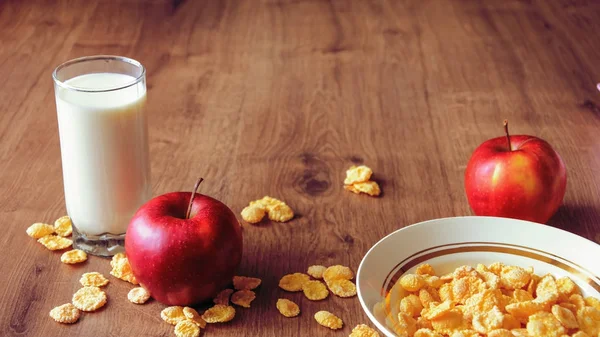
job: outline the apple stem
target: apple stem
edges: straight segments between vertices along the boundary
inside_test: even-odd
[[[509,151],[512,151],[512,149],[510,137],[508,127],[508,120],[505,119],[503,123],[503,124],[505,131],[508,143],[508,147]]]
[[[203,180],[203,178],[199,178],[196,183],[193,190],[189,203],[186,214],[185,219],[189,219],[192,207],[193,201],[195,197],[196,192],[199,187],[200,184]]]

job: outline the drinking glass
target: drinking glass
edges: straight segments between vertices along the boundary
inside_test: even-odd
[[[60,141],[65,199],[67,212],[73,224],[73,246],[94,255],[110,256],[124,250],[124,238],[129,221],[138,208],[151,197],[147,118],[145,113],[146,91],[145,68],[137,61],[126,57],[101,55],[74,59],[60,65],[54,70],[53,75]]]

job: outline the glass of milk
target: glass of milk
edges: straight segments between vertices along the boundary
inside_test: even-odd
[[[71,60],[57,67],[53,73],[61,151],[66,208],[73,224],[73,237],[74,247],[95,255],[110,256],[123,251],[126,229],[132,217],[139,207],[151,197],[147,120],[145,113],[146,89],[145,68],[138,62],[128,58],[116,56],[93,56]]]

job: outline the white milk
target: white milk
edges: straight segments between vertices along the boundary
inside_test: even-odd
[[[67,211],[79,232],[88,235],[99,235],[104,233],[124,234],[132,216],[139,207],[151,197],[149,160],[147,136],[147,123],[144,111],[146,94],[144,82],[124,89],[104,92],[81,92],[57,87],[56,99],[60,138],[65,196]],[[78,76],[66,81],[68,85],[80,88],[96,90],[118,87],[135,81],[134,77],[128,75],[113,73],[97,73]]]

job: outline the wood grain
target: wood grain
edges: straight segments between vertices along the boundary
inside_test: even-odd
[[[264,283],[252,308],[238,310],[239,317],[230,324],[208,327],[205,336],[346,336],[357,323],[369,323],[356,298],[309,302],[299,294],[285,294],[276,288],[278,280],[285,273],[305,270],[309,264],[345,264],[355,269],[368,248],[385,235],[408,224],[433,218],[471,214],[463,189],[463,173],[470,154],[482,141],[502,134],[501,121],[508,117],[514,133],[534,134],[549,141],[562,156],[568,167],[568,185],[564,205],[549,224],[600,242],[600,95],[595,87],[600,80],[600,5],[597,1],[510,0],[499,2],[432,0],[412,1],[356,0],[166,1],[105,0],[75,1],[0,1],[0,140],[0,210],[4,232],[0,239],[0,336],[172,336],[172,327],[159,320],[160,303],[137,306],[125,301],[129,285],[111,278],[108,305],[98,313],[86,314],[75,326],[58,325],[47,316],[50,308],[69,301],[83,272],[98,271],[108,275],[108,260],[93,257],[80,267],[60,264],[59,253],[49,252],[25,235],[25,228],[35,221],[51,221],[65,214],[59,144],[51,72],[56,65],[75,57],[94,54],[120,54],[140,60],[147,68],[153,190],[156,195],[175,190],[189,190],[198,176],[205,177],[201,192],[217,197],[238,213],[249,201],[268,194],[286,200],[300,215],[290,223],[244,226],[245,253],[239,274],[261,277]],[[354,162],[370,165],[385,194],[379,199],[343,192],[344,170]],[[340,315],[346,324],[342,332],[330,332],[314,323],[312,313],[325,308]],[[302,315],[290,320],[276,313],[275,302],[281,296],[301,302]]]

